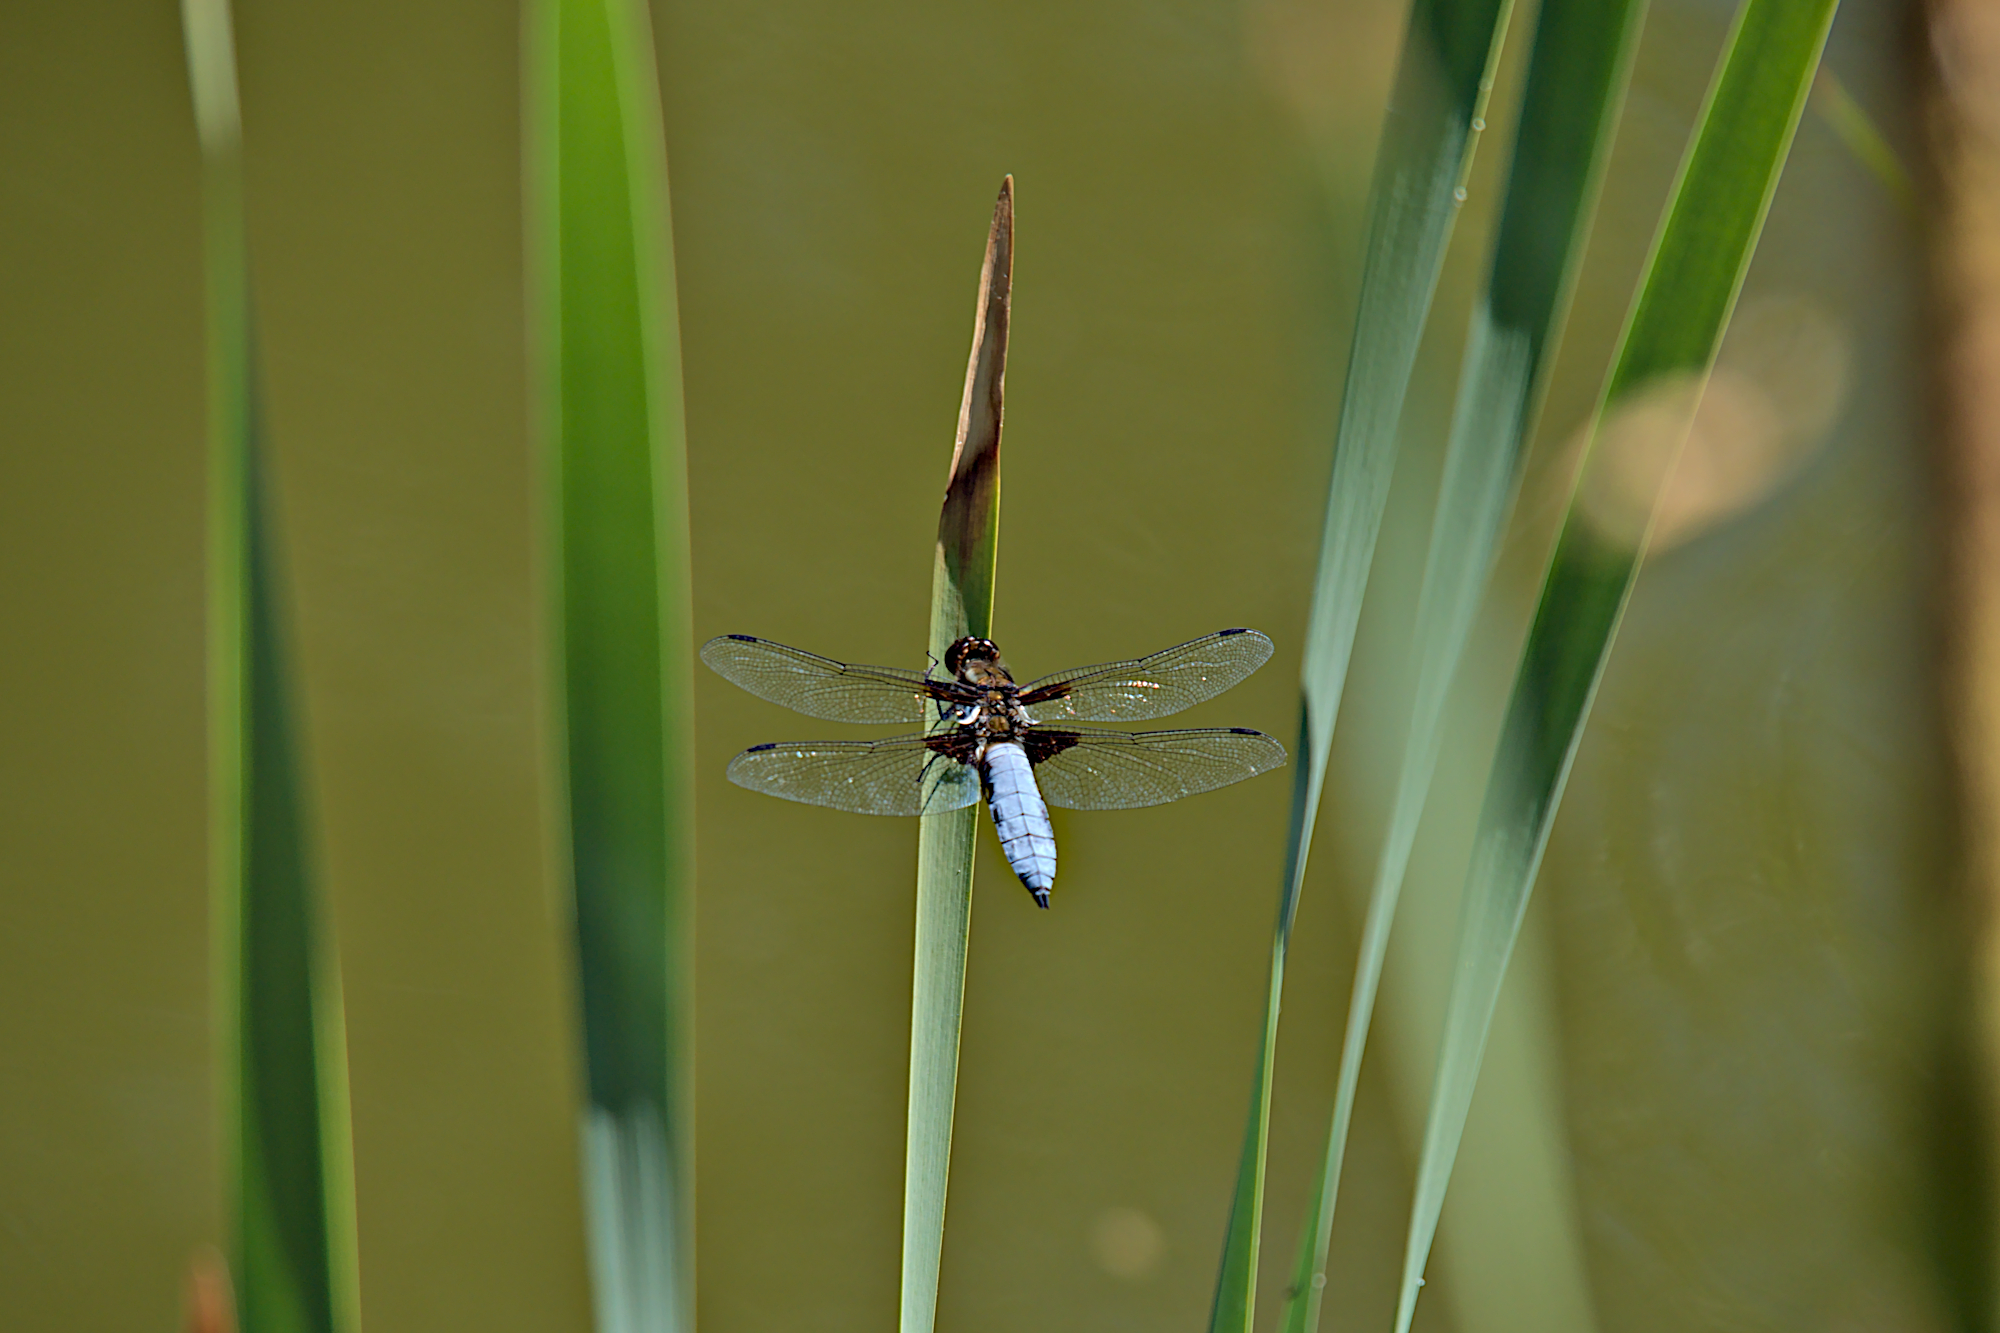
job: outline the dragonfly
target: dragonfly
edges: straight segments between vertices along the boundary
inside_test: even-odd
[[[1168,716],[1222,693],[1258,669],[1272,654],[1271,640],[1253,629],[1219,631],[1144,657],[1076,668],[1017,685],[992,640],[966,636],[949,645],[939,673],[845,663],[753,636],[731,634],[712,639],[700,650],[704,663],[751,694],[813,717],[853,723],[926,723],[924,732],[877,740],[765,743],[740,752],[726,768],[729,780],[755,792],[856,813],[907,816],[963,809],[985,800],[1008,862],[1041,909],[1049,908],[1057,853],[1048,807],[1096,810],[1152,806],[1222,787],[1283,766],[1287,755],[1281,743],[1258,730],[1230,727],[1131,732],[1068,725],[1075,722],[1136,721]]]

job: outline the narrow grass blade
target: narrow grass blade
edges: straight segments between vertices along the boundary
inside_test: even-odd
[[[1851,154],[1872,175],[1908,217],[1915,219],[1921,216],[1916,184],[1882,131],[1844,84],[1832,71],[1822,67],[1815,82],[1810,103]]]
[[[1625,90],[1644,0],[1545,0],[1540,10],[1514,144],[1506,197],[1482,298],[1473,313],[1418,605],[1415,636],[1416,689],[1388,828],[1371,889],[1352,989],[1328,1142],[1315,1192],[1318,1211],[1304,1236],[1282,1326],[1290,1333],[1311,1333],[1318,1325],[1333,1218],[1359,1074],[1392,924],[1428,790],[1439,757],[1446,696],[1473,624],[1498,540],[1518,489],[1525,444],[1539,407]]]
[[[692,1327],[690,942],[693,875],[692,664],[684,426],[664,141],[646,8],[635,0],[539,0],[529,13],[531,213],[540,228],[539,313],[545,384],[551,617],[559,708],[588,1102],[580,1134],[597,1328],[603,1333],[672,1333]]]
[[[1410,1326],[1500,988],[1582,728],[1637,572],[1660,489],[1669,474],[1732,310],[1803,108],[1835,8],[1835,0],[1744,0],[1680,171],[1604,389],[1578,492],[1623,496],[1625,507],[1570,505],[1515,680],[1475,839],[1453,981],[1419,1169],[1398,1312],[1398,1333]],[[1612,437],[1638,413],[1653,429],[1644,461],[1617,459],[1618,485],[1604,485]]]
[[[1271,1086],[1285,959],[1362,601],[1393,472],[1397,429],[1425,323],[1461,202],[1512,0],[1418,0],[1412,9],[1371,187],[1369,224],[1360,299],[1334,447],[1334,462],[1304,659],[1301,725],[1286,873],[1272,949],[1265,1017],[1237,1178],[1211,1315],[1211,1333],[1249,1333],[1254,1313]]]
[[[240,1326],[250,1333],[333,1333],[358,1327],[351,1144],[339,975],[316,889],[269,506],[264,483],[243,211],[241,144],[231,17],[225,0],[187,0],[182,13],[203,166],[210,389],[209,633],[213,884],[224,1148]]]
[[[930,1333],[934,1323],[943,1233],[969,923],[977,807],[922,816],[918,868],[900,1316],[901,1333]],[[929,643],[931,660],[942,662],[946,648],[961,636],[990,636],[997,555],[1000,442],[1013,249],[1012,177],[1005,179],[996,203],[982,270],[971,354],[935,552]]]

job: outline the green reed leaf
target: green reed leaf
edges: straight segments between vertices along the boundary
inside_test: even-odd
[[[1301,722],[1285,878],[1273,941],[1264,1022],[1237,1177],[1211,1316],[1211,1333],[1249,1333],[1254,1313],[1270,1101],[1284,965],[1362,601],[1393,473],[1397,430],[1424,327],[1462,197],[1512,0],[1418,0],[1412,9],[1371,186],[1369,223],[1358,313],[1334,444],[1334,462],[1304,659]]]
[[[901,1333],[929,1333],[934,1324],[943,1234],[970,913],[974,841],[978,811],[975,807],[921,816],[918,868],[900,1316]],[[994,210],[981,276],[972,347],[935,551],[929,641],[930,659],[940,662],[952,642],[967,635],[990,637],[997,556],[1000,438],[1009,316],[1014,215],[1011,175],[1004,181]]]
[[[345,1333],[359,1322],[350,1118],[339,972],[317,887],[276,549],[265,477],[245,239],[240,124],[232,24],[227,0],[186,0],[183,26],[202,162],[210,422],[208,570],[211,841],[216,1006],[225,1173],[239,1326],[248,1333]]]
[[[532,205],[539,232],[539,330],[543,362],[553,674],[559,683],[561,789],[565,795],[586,1085],[582,1165],[596,1323],[601,1333],[665,1333],[692,1328],[691,946],[693,873],[692,654],[684,424],[667,171],[648,10],[634,0],[541,0],[530,27]]]
[[[1709,373],[1770,204],[1830,26],[1836,0],[1745,0],[1738,13],[1683,162],[1601,398],[1577,492],[1595,494],[1612,453],[1606,437],[1643,412],[1656,446],[1664,429],[1670,446],[1615,460],[1625,507],[1570,505],[1516,676],[1475,837],[1453,980],[1419,1169],[1399,1302],[1397,1333],[1410,1327],[1500,988],[1585,720],[1636,576],[1657,501]]]
[[[1315,1191],[1318,1210],[1304,1235],[1282,1325],[1290,1333],[1317,1330],[1335,1207],[1362,1059],[1394,916],[1440,749],[1446,695],[1473,625],[1501,531],[1519,488],[1525,445],[1541,402],[1617,119],[1644,10],[1643,0],[1546,0],[1540,9],[1512,154],[1505,201],[1481,299],[1473,313],[1419,599],[1413,649],[1417,682],[1389,823],[1370,893],[1352,990],[1328,1140]]]

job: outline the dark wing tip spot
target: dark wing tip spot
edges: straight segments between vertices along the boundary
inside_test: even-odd
[[[1255,729],[1231,727],[1230,730],[1233,734],[1243,735],[1260,736],[1264,734]]]
[[[753,636],[732,633],[725,636],[728,639],[741,642],[754,642],[759,641]]]
[[[1219,635],[1225,637],[1251,632],[1246,628],[1230,628],[1219,631]]]
[[[743,753],[755,753],[769,751],[777,748],[777,743],[762,743],[750,747]]]

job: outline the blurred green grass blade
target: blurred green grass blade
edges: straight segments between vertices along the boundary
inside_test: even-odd
[[[1289,1333],[1312,1333],[1318,1326],[1333,1219],[1359,1073],[1394,915],[1440,748],[1446,695],[1471,630],[1499,537],[1518,490],[1527,437],[1537,413],[1628,81],[1644,0],[1546,0],[1540,8],[1511,160],[1506,197],[1481,299],[1473,313],[1419,600],[1413,649],[1417,679],[1395,796],[1371,891],[1351,995],[1328,1141],[1317,1182],[1315,1223],[1305,1231],[1282,1325]]]
[[[288,670],[253,424],[243,473],[246,513],[242,585],[246,596],[242,671],[239,809],[241,833],[234,960],[239,1069],[238,1254],[241,1328],[248,1332],[358,1328],[353,1272],[353,1203],[344,1037],[336,959],[330,949],[314,881]]]
[[[1394,468],[1397,429],[1426,320],[1460,204],[1512,0],[1418,0],[1412,9],[1371,184],[1369,222],[1359,305],[1334,444],[1334,460],[1304,659],[1301,726],[1285,880],[1273,943],[1265,1016],[1238,1172],[1211,1314],[1211,1333],[1249,1333],[1254,1313],[1271,1087],[1284,964],[1363,596]]]
[[[1811,103],[1849,152],[1866,168],[1908,217],[1917,219],[1921,212],[1916,186],[1888,139],[1840,79],[1830,70],[1822,68],[1815,81]]]
[[[550,583],[564,742],[562,747],[587,1086],[582,1158],[596,1320],[601,1333],[667,1333],[692,1327],[691,1131],[689,974],[693,849],[691,628],[684,430],[667,177],[654,57],[645,8],[634,0],[541,0],[530,13],[532,215],[540,228],[540,324],[547,406]]]
[[[930,1333],[934,1324],[943,1233],[969,923],[974,843],[978,811],[976,807],[922,816],[918,865],[900,1313],[900,1333]],[[930,659],[941,662],[950,644],[967,635],[989,637],[991,629],[997,554],[1000,438],[1010,303],[1013,227],[1012,177],[1005,179],[996,204],[983,263],[972,348],[936,546],[929,637]]]
[[[182,13],[203,170],[210,399],[209,630],[213,891],[224,1154],[240,1327],[248,1333],[334,1333],[359,1327],[351,1143],[339,975],[315,884],[284,627],[262,462],[244,221],[240,128],[231,18],[226,0],[187,0]]]
[[[1589,707],[1636,575],[1656,502],[1678,448],[1652,450],[1650,473],[1634,478],[1632,458],[1622,459],[1620,492],[1643,501],[1621,524],[1573,503],[1565,520],[1517,674],[1475,837],[1452,987],[1419,1170],[1399,1302],[1398,1333],[1408,1331],[1504,974]],[[1799,119],[1835,8],[1835,0],[1744,0],[1673,191],[1599,406],[1577,493],[1590,494],[1607,459],[1607,424],[1638,408],[1672,423],[1675,445],[1684,436],[1732,310]]]

